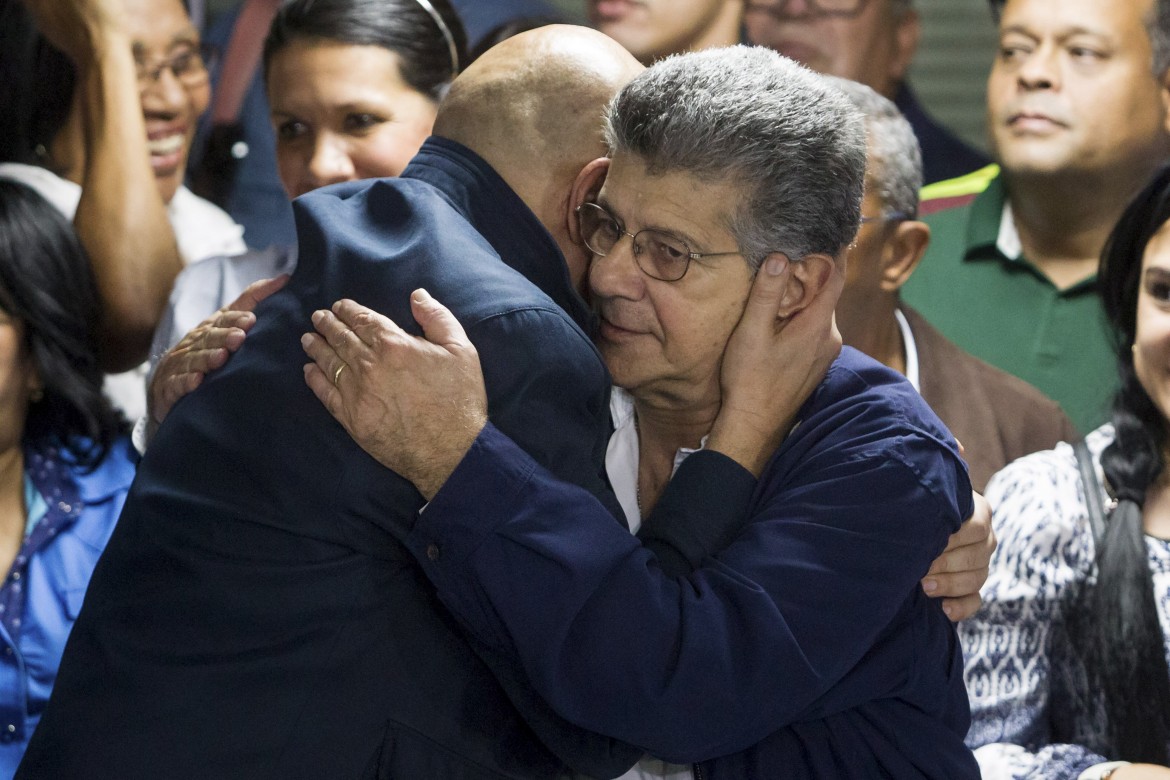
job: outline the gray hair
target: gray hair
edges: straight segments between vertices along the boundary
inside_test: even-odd
[[[667,57],[645,70],[617,94],[607,111],[605,133],[611,156],[620,152],[638,156],[652,175],[680,171],[702,179],[740,184],[742,197],[727,225],[750,266],[756,269],[770,252],[783,252],[795,261],[815,252],[836,256],[851,242],[858,228],[865,167],[865,132],[860,113],[822,77],[771,50],[760,47],[735,46]]]
[[[916,217],[923,177],[921,150],[913,129],[894,103],[867,86],[844,78],[826,77],[829,82],[838,87],[864,116],[868,139],[868,182],[875,190],[886,212],[899,212],[910,219]]]
[[[1152,51],[1152,69],[1155,77],[1161,79],[1170,69],[1170,0],[1154,0],[1154,7],[1145,20],[1145,24]],[[990,0],[992,15],[995,22],[999,23],[1006,0]]]

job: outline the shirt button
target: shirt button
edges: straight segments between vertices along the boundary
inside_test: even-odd
[[[14,571],[11,576],[12,580],[17,581],[20,579],[21,575],[19,571]]]
[[[429,560],[433,562],[438,561],[440,557],[440,549],[437,544],[431,543],[426,547],[426,555]]]
[[[6,728],[8,733],[14,733],[16,730],[16,726],[13,724],[8,724]]]
[[[61,502],[58,504],[60,511],[67,513],[71,512],[71,508],[72,508],[70,504],[64,502]]]

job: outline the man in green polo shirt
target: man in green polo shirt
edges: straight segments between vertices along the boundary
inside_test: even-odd
[[[903,297],[960,347],[1029,382],[1060,403],[1082,433],[1105,421],[1118,375],[1094,284],[1099,253],[1123,207],[1160,164],[1170,159],[1170,81],[1170,0],[991,0],[999,16],[1000,46],[988,83],[988,118],[993,153],[999,164],[960,180],[941,183],[924,192],[923,210],[933,231],[930,247],[919,269],[904,288]]]

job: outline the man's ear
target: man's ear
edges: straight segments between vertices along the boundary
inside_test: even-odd
[[[893,293],[898,291],[909,278],[919,263],[927,248],[930,238],[930,228],[926,223],[916,220],[904,220],[894,224],[890,236],[883,245],[881,276],[881,289],[885,292]]]
[[[610,164],[609,158],[602,157],[594,160],[586,165],[578,175],[573,185],[567,205],[567,210],[565,215],[569,238],[575,244],[579,245],[583,244],[576,212],[583,203],[595,201],[604,183]]]
[[[808,255],[790,263],[790,277],[779,307],[778,314],[782,317],[788,317],[804,309],[819,295],[827,291],[827,283],[832,274],[837,272],[836,261],[829,255],[816,253]],[[774,253],[781,258],[786,258],[782,253]],[[769,255],[765,262],[773,256]]]

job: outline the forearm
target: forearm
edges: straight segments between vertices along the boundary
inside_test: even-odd
[[[734,544],[687,579],[665,576],[650,553],[613,523],[603,508],[584,491],[554,481],[490,426],[422,516],[407,541],[444,600],[474,634],[498,648],[516,654],[535,688],[562,716],[586,728],[614,735],[670,760],[701,760],[744,749],[779,728],[818,711],[860,704],[847,692],[826,699],[838,679],[855,666],[905,602],[948,529],[941,522],[932,542],[926,527],[893,520],[932,514],[920,499],[883,501],[889,514],[859,507],[817,505],[828,521],[810,520],[811,506],[794,494],[788,514],[776,499]],[[859,492],[881,498],[872,486],[885,483],[892,494],[907,494],[905,470],[876,469]],[[844,495],[842,482],[815,487],[819,495]],[[840,475],[852,483],[857,472]]]
[[[89,256],[103,308],[102,319],[98,326],[101,363],[107,371],[125,370],[143,361],[148,355],[152,335],[181,264],[176,240],[145,149],[146,134],[130,41],[119,32],[101,31],[94,33],[92,59],[79,68],[79,88],[86,145],[81,197],[73,224]]]

